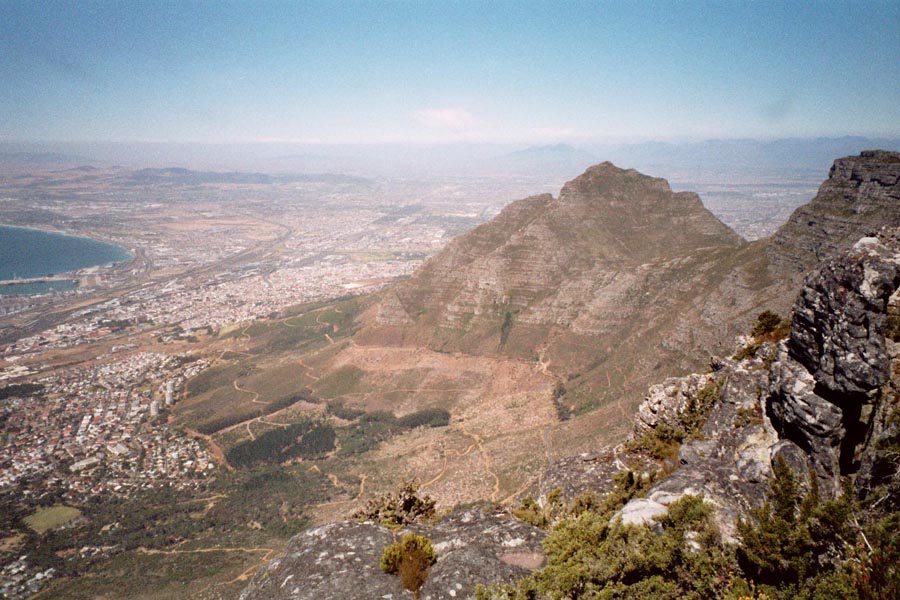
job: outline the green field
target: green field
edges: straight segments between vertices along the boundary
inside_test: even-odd
[[[81,516],[81,511],[75,508],[62,505],[45,508],[40,509],[24,519],[25,523],[32,529],[38,533],[42,534],[53,529],[60,527],[76,519]]]

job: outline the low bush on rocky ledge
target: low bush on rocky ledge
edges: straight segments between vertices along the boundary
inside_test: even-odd
[[[542,504],[530,497],[525,497],[520,500],[520,505],[512,511],[517,518],[542,529],[546,529],[563,519],[576,517],[587,511],[591,511],[606,515],[610,515],[626,504],[630,499],[641,497],[656,479],[656,473],[638,473],[629,470],[617,473],[613,479],[613,488],[607,495],[601,496],[591,491],[583,492],[570,501],[566,501],[561,489],[557,488],[550,492]]]
[[[654,527],[624,524],[602,508],[587,510],[559,521],[543,544],[548,566],[535,574],[524,578],[516,584],[476,588],[477,600],[516,600],[594,598],[603,599],[630,598],[665,599],[686,598],[701,599],[721,597],[726,591],[734,561],[720,541],[718,531],[712,519],[712,508],[697,496],[685,496],[671,505],[667,514],[657,518]]]
[[[418,593],[425,581],[431,566],[436,562],[436,556],[431,542],[427,537],[409,532],[403,536],[400,541],[385,547],[381,559],[381,569],[388,574],[395,574],[399,576],[404,587],[418,597]]]
[[[672,462],[677,458],[682,443],[687,439],[702,439],[702,430],[709,417],[710,411],[719,399],[724,381],[712,380],[687,399],[685,407],[679,416],[677,425],[660,424],[639,438],[635,438],[626,443],[626,449],[631,452],[638,452],[658,460]]]
[[[783,318],[773,311],[767,310],[758,315],[755,323],[751,331],[752,341],[737,351],[733,357],[736,360],[743,360],[754,357],[765,342],[774,343],[786,338],[790,332],[790,321]]]
[[[632,474],[616,484],[616,490],[600,502],[589,503],[583,510],[564,510],[544,543],[547,567],[512,584],[476,588],[476,600],[676,599],[775,600],[886,600],[900,598],[900,512],[879,512],[862,507],[848,486],[841,498],[821,502],[814,474],[805,488],[785,462],[779,459],[774,463],[774,474],[764,505],[739,524],[737,545],[723,544],[713,518],[712,507],[700,497],[687,495],[670,505],[667,513],[646,525],[625,525],[615,517],[617,509],[644,490]],[[566,505],[560,497],[554,504]],[[533,503],[522,504],[533,509]]]

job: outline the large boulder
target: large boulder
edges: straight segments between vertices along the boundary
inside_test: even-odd
[[[383,573],[379,567],[383,549],[410,530],[431,539],[437,558],[419,595],[420,600],[458,600],[474,598],[475,585],[510,582],[543,565],[542,542],[546,533],[513,517],[505,510],[490,503],[455,510],[433,525],[417,524],[396,532],[370,522],[344,522],[327,525],[304,532],[292,538],[285,555],[274,560],[256,574],[240,595],[240,600],[367,600],[374,599],[397,600],[413,596],[401,586],[399,577]]]

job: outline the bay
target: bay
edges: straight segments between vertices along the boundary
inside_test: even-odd
[[[131,253],[116,245],[87,238],[27,228],[0,225],[0,280],[8,280],[16,278],[33,278],[65,273],[94,266],[131,260]],[[0,286],[0,295],[45,293],[52,290],[60,291],[73,289],[73,283],[58,281]]]

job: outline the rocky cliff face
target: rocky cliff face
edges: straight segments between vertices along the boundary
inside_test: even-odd
[[[797,209],[786,224],[776,233],[767,252],[778,277],[788,277],[799,283],[807,271],[822,261],[848,248],[862,236],[883,226],[900,226],[900,212],[896,209],[900,198],[900,153],[874,150],[836,160],[827,179],[820,188],[816,197],[809,203]]]
[[[879,444],[897,434],[888,416],[897,411],[898,347],[890,336],[896,334],[888,322],[900,297],[900,231],[889,227],[875,236],[862,238],[848,252],[827,261],[808,279],[794,305],[789,337],[776,346],[766,345],[750,360],[719,359],[710,377],[721,383],[721,393],[702,430],[702,438],[685,442],[679,454],[679,468],[652,488],[646,498],[632,501],[622,514],[636,520],[648,518],[682,495],[701,493],[716,506],[724,533],[733,535],[735,519],[763,499],[775,458],[781,455],[803,479],[812,472],[817,477],[820,491],[827,499],[838,496],[845,478],[857,478],[857,489],[864,495],[876,472],[880,478],[898,478],[895,466],[879,465]],[[696,375],[670,381],[663,389],[653,388],[637,414],[635,430],[639,434],[669,423],[685,410],[684,390],[696,389]]]

